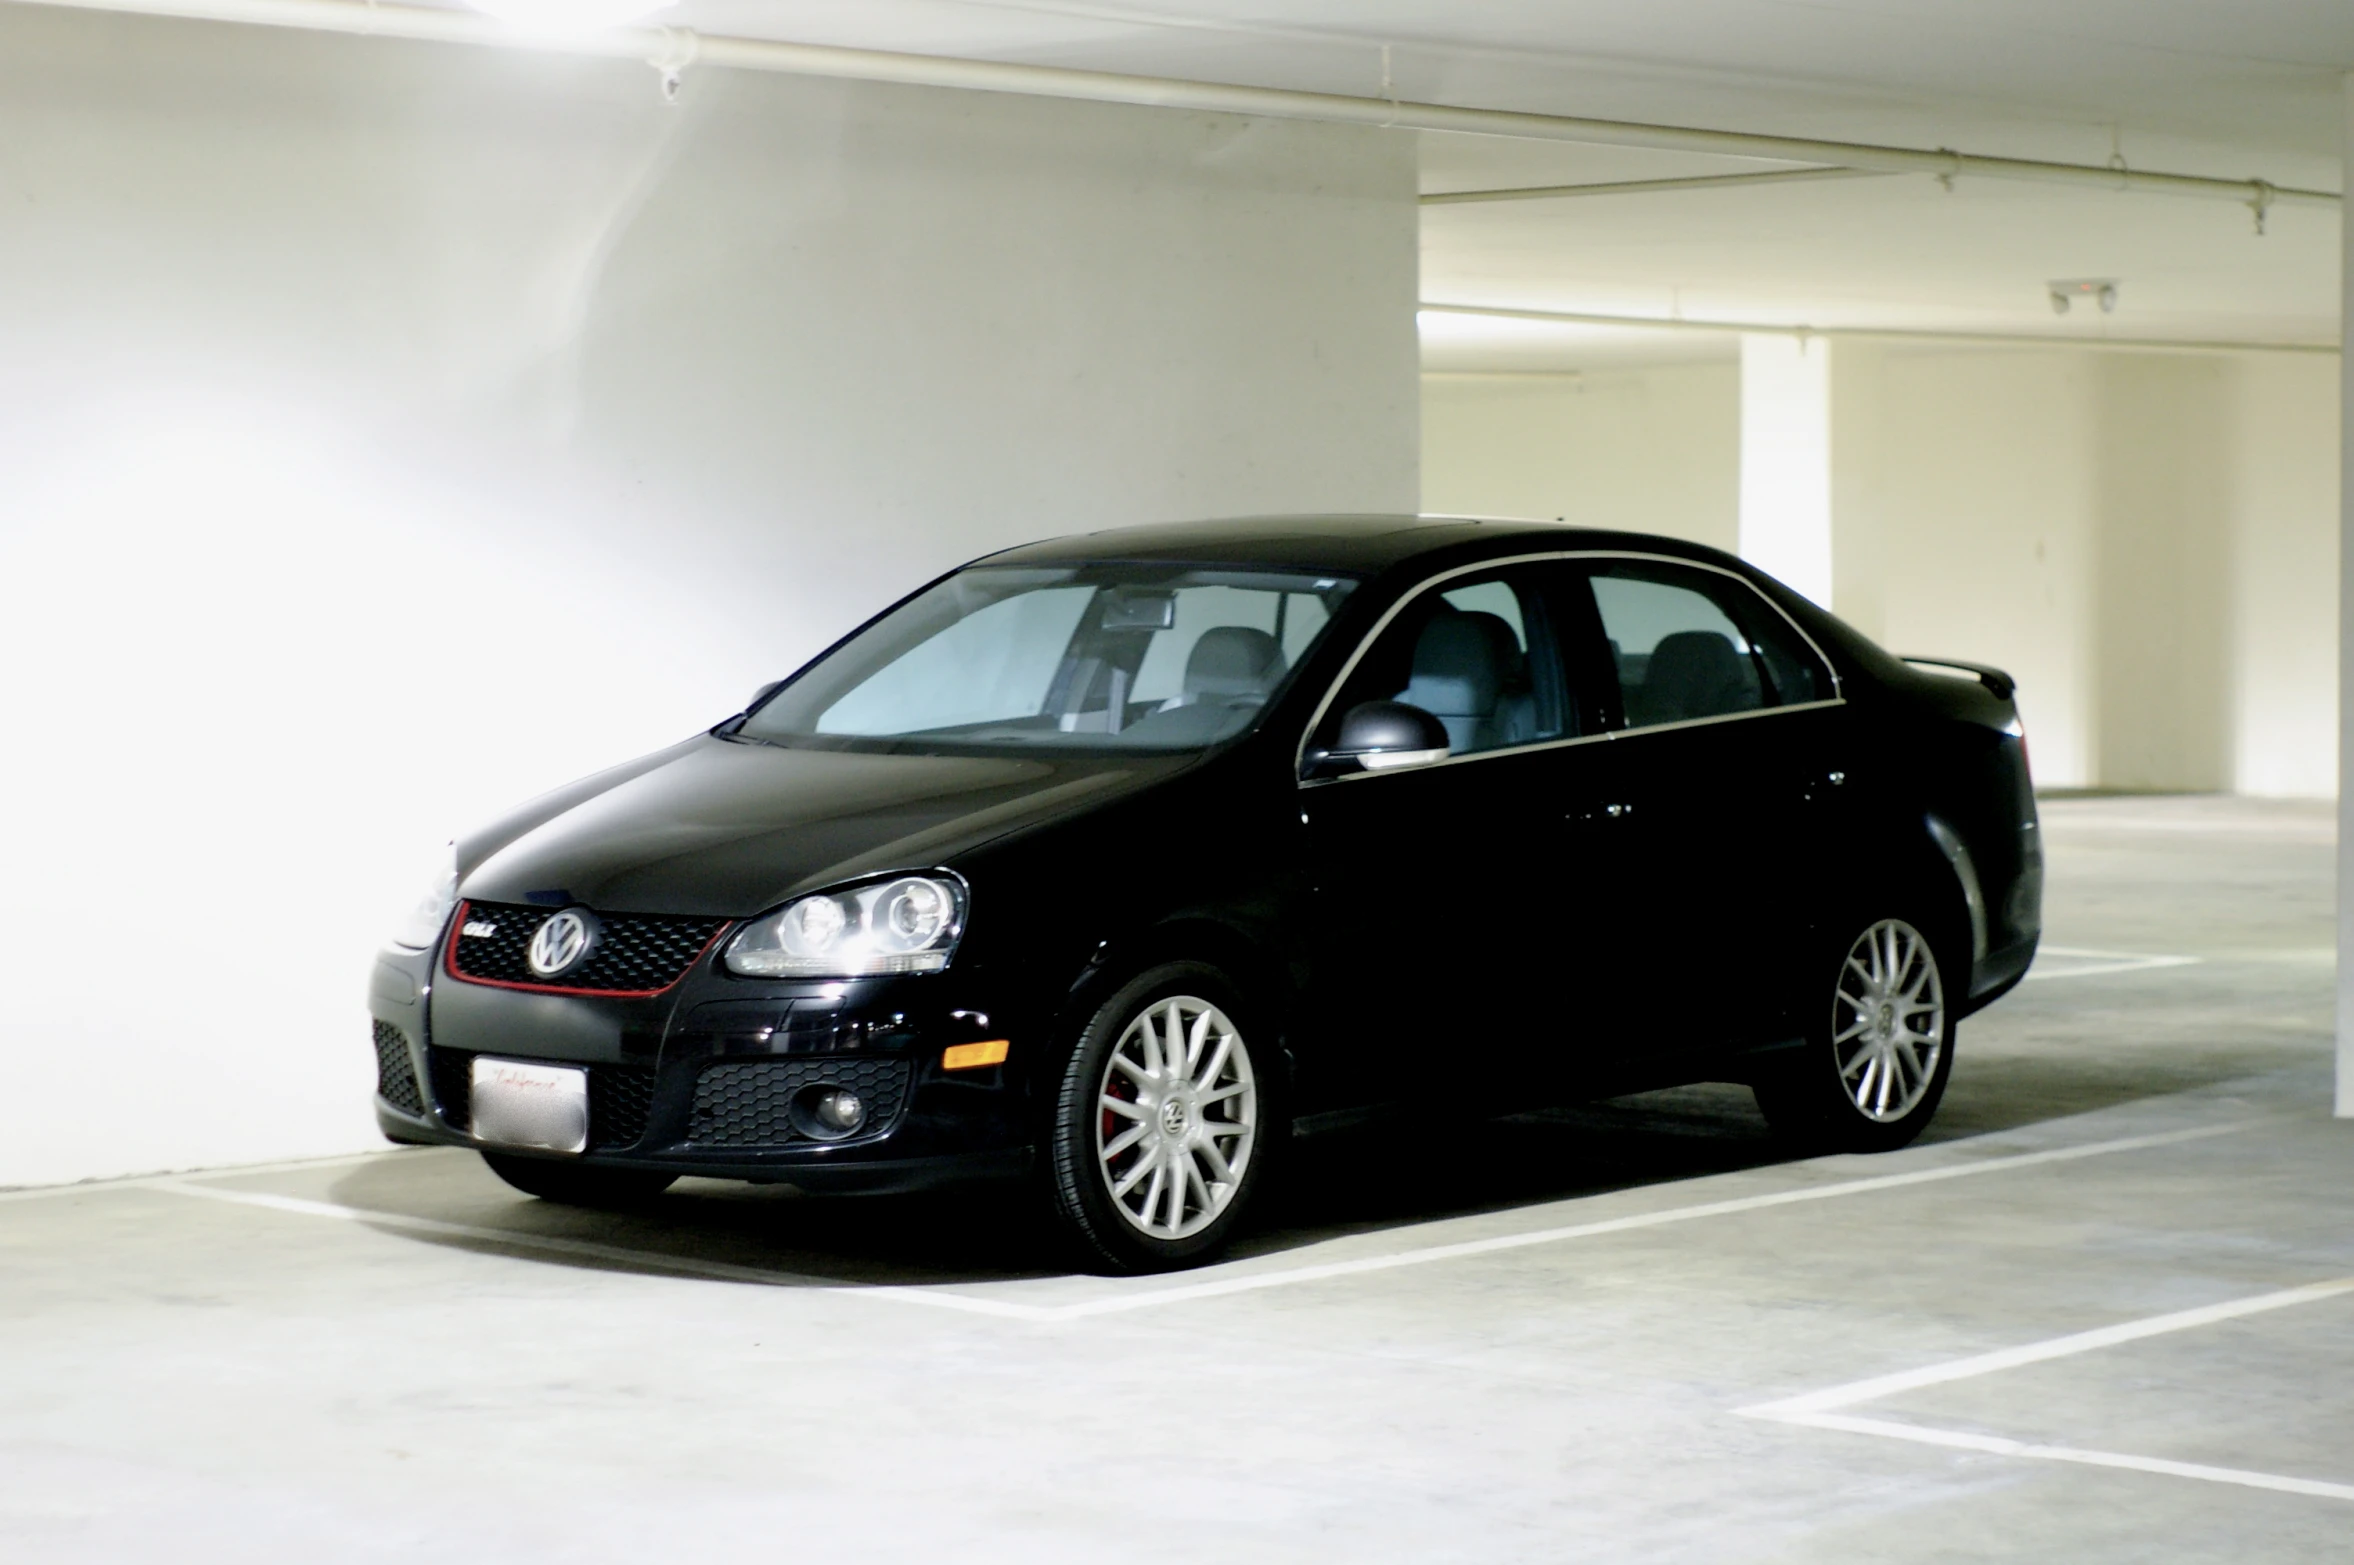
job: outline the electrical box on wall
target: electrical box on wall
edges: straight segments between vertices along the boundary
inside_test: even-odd
[[[2118,279],[2108,278],[2052,280],[2046,285],[2054,314],[2068,314],[2076,299],[2089,299],[2097,302],[2102,314],[2114,313],[2117,305],[2120,285]]]

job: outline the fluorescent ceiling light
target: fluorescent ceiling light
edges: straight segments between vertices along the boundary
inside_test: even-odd
[[[470,0],[476,9],[528,31],[555,34],[575,34],[617,27],[648,19],[676,4],[674,0]]]

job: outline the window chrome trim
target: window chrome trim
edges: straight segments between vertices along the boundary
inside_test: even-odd
[[[1676,556],[1629,550],[1569,550],[1506,556],[1469,563],[1428,578],[1394,603],[1366,633],[1325,692],[1303,730],[1295,750],[1294,768],[1297,787],[1308,788],[1378,776],[1418,775],[1449,766],[1755,718],[1844,706],[1843,680],[1835,662],[1789,614],[1736,570]],[[1320,778],[1302,777],[1308,746],[1340,692],[1373,645],[1399,615],[1428,592],[1455,578],[1531,564],[1621,559],[1660,563],[1723,576],[1738,584],[1796,634],[1829,673],[1834,694],[1828,699],[1751,709],[1747,711],[1536,742],[1459,755],[1425,765]]]

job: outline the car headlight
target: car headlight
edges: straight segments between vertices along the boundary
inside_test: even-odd
[[[966,893],[960,881],[944,876],[911,875],[804,897],[746,925],[728,944],[724,960],[730,971],[746,976],[843,978],[868,975],[937,972],[947,967],[963,930]]]
[[[452,844],[441,875],[392,936],[393,943],[406,949],[423,950],[434,945],[458,897],[458,872],[455,848]]]

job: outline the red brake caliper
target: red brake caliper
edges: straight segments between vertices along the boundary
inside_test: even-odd
[[[1115,1074],[1114,1079],[1107,1084],[1105,1091],[1107,1096],[1131,1102],[1135,1101],[1137,1095],[1134,1083],[1123,1075]],[[1120,1117],[1107,1108],[1101,1111],[1101,1141],[1107,1145],[1117,1136]]]

